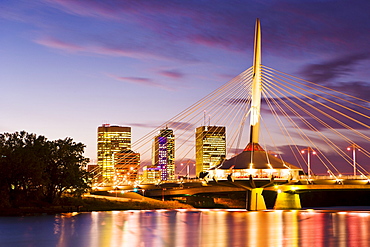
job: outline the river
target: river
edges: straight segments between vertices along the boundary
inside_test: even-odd
[[[340,246],[370,246],[370,211],[313,210],[275,211],[215,210],[196,210],[150,210],[74,213],[51,215],[16,217],[0,217],[0,246],[48,246],[66,247],[70,246],[87,247],[128,246],[157,247],[164,246],[168,247],[195,246],[223,247],[236,246],[313,246],[317,247]]]

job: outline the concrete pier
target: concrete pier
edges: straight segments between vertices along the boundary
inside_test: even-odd
[[[266,210],[266,206],[263,195],[262,196],[263,188],[255,188],[249,191],[249,196],[248,201],[247,210],[254,211],[262,210]]]
[[[275,204],[274,209],[278,210],[289,209],[301,209],[301,204],[299,194],[293,193],[283,192],[281,192],[277,194],[277,198]]]

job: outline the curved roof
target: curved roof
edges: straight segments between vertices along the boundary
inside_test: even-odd
[[[259,144],[253,143],[255,144],[250,144],[245,148],[243,152],[229,159],[223,161],[216,169],[272,169],[302,169],[298,167],[284,161],[278,158],[273,155],[269,154],[265,151],[262,148]],[[249,165],[252,163],[252,166]]]

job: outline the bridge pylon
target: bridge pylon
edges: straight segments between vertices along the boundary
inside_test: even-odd
[[[247,207],[247,210],[252,211],[266,210],[266,206],[264,198],[262,194],[263,190],[263,188],[254,188],[250,190],[249,191],[247,197],[248,199],[246,207]]]
[[[274,209],[278,210],[293,209],[301,209],[301,204],[299,194],[295,193],[285,192],[278,192],[274,207]]]
[[[261,69],[261,34],[260,21],[257,17],[255,29],[254,46],[253,72],[252,91],[251,111],[250,114],[250,144],[258,144],[259,140],[260,117],[261,99],[262,92]]]
[[[285,181],[295,180],[299,178],[299,172],[301,169],[272,155],[264,150],[259,143],[259,138],[261,114],[262,87],[261,50],[261,33],[260,20],[257,18],[255,26],[254,48],[253,69],[253,78],[251,87],[250,126],[250,137],[249,142],[242,152],[228,159],[223,160],[219,165],[208,170],[210,178],[221,180],[227,179],[238,180],[248,180],[252,184],[256,178],[259,182],[256,187],[252,185],[249,193],[247,207],[248,210],[262,210],[266,209],[265,201],[262,194],[263,189],[260,182],[264,180],[264,184],[269,183],[274,180]]]

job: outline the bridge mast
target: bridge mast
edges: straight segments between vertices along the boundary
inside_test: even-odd
[[[261,36],[260,21],[257,17],[255,29],[254,50],[253,73],[252,91],[252,95],[250,123],[250,144],[257,144],[259,141],[260,116],[261,96],[262,91],[261,74]]]

